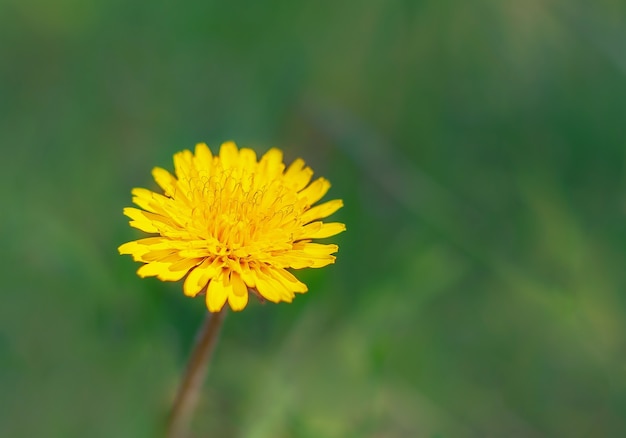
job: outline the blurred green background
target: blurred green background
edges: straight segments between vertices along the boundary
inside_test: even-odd
[[[0,437],[158,437],[205,308],[203,301],[184,298],[180,284],[138,279],[131,257],[117,255],[117,245],[142,235],[129,227],[121,209],[130,205],[131,187],[154,187],[149,171],[156,165],[172,169],[171,154],[205,140],[214,149],[230,138],[261,153],[271,146],[282,147],[288,162],[299,156],[334,184],[327,198],[343,197],[346,206],[332,218],[347,223],[348,231],[334,239],[341,246],[335,266],[298,273],[311,289],[290,305],[254,305],[228,317],[194,422],[194,437],[626,437],[626,3],[618,0],[577,1],[539,0],[300,2],[163,2],[0,0],[0,244]]]

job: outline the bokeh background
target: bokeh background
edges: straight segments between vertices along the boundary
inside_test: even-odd
[[[131,187],[154,187],[149,171],[156,165],[171,169],[171,154],[205,140],[214,150],[228,138],[262,153],[272,145],[283,148],[288,162],[300,156],[334,184],[327,198],[342,197],[346,206],[332,218],[347,223],[335,266],[299,273],[311,290],[290,305],[254,305],[228,317],[194,423],[194,437],[626,437],[626,3],[619,1],[480,0],[473,2],[432,0],[321,2],[169,2],[0,0],[0,275],[0,436],[8,437],[158,437],[204,310],[204,302],[183,297],[180,284],[138,279],[131,257],[117,255],[117,245],[142,235],[129,227],[121,209],[129,205]]]

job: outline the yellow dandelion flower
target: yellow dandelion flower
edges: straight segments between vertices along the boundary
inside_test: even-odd
[[[296,292],[304,293],[308,288],[287,269],[318,268],[334,263],[338,245],[313,243],[313,239],[331,237],[345,230],[343,223],[325,223],[321,221],[343,206],[342,200],[333,200],[314,206],[328,191],[330,184],[325,178],[319,178],[310,183],[314,171],[299,158],[285,169],[282,152],[274,147],[258,160],[254,151],[247,148],[238,149],[234,142],[222,143],[218,156],[213,156],[206,144],[196,144],[195,153],[185,150],[174,155],[175,176],[160,167],[153,168],[152,175],[164,193],[160,194],[143,188],[132,189],[133,201],[139,208],[125,208],[123,213],[131,219],[130,225],[145,232],[158,235],[126,243],[118,247],[120,254],[131,254],[135,260],[144,263],[137,272],[140,277],[154,276],[164,281],[177,281],[186,276],[183,286],[184,295],[192,297],[205,293],[207,309],[212,312],[219,312],[227,301],[233,310],[241,310],[247,305],[249,292],[271,302],[292,301]]]

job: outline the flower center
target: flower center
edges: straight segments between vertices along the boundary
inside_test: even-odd
[[[252,173],[239,169],[228,169],[214,174],[209,177],[198,177],[188,181],[191,192],[189,198],[193,207],[190,212],[191,228],[197,236],[219,245],[220,252],[229,253],[236,251],[240,255],[285,250],[291,248],[293,231],[301,224],[299,218],[304,209],[304,202],[300,201],[294,191],[285,186],[281,179],[265,180]]]

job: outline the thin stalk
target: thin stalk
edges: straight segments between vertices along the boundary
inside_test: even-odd
[[[198,333],[195,345],[171,412],[167,423],[167,438],[184,438],[188,432],[193,412],[197,404],[199,394],[207,374],[208,366],[212,356],[226,312],[226,305],[219,313],[208,313]]]

